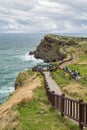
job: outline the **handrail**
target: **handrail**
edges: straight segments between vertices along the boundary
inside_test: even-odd
[[[54,108],[58,110],[61,114],[61,116],[64,116],[65,115],[70,118],[77,122],[78,122],[80,129],[81,130],[83,130],[83,127],[87,127],[87,103],[83,102],[83,100],[76,100],[66,97],[65,94],[60,94],[62,95],[55,94],[55,92],[50,90],[50,88],[48,84],[45,76],[43,72],[40,73],[44,76],[44,81],[46,92],[47,95],[50,102]]]
[[[48,84],[45,76],[43,72],[41,70],[41,73],[44,77],[44,83],[46,91],[46,93],[50,102],[54,108],[58,110],[61,114],[61,116],[64,116],[65,115],[70,118],[76,121],[77,122],[78,122],[80,129],[81,130],[83,130],[84,125],[86,128],[87,126],[87,103],[83,102],[83,100],[76,100],[66,97],[65,94],[60,94],[62,95],[57,94],[53,91],[50,90],[50,86]],[[62,66],[61,65],[66,62],[72,61],[74,59],[73,57],[73,53],[71,52],[66,52],[71,54],[71,58],[63,61],[59,63],[59,67],[58,65],[55,70],[52,71],[54,71],[59,68],[60,69],[64,69],[60,67]]]

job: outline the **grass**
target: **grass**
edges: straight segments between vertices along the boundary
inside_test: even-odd
[[[87,54],[84,53],[83,55],[79,55],[79,62],[83,62],[83,61],[87,62]]]
[[[80,45],[79,46],[78,50],[75,51],[78,53],[80,54],[76,56],[78,56],[78,61],[81,62],[86,62],[87,64],[87,43],[84,43]]]
[[[78,80],[77,81],[71,77],[70,78],[70,74],[68,73],[67,73],[64,75],[62,70],[58,70],[53,73],[53,77],[56,82],[60,87],[63,93],[64,93],[68,96],[76,99],[82,99],[80,98],[85,99],[83,100],[87,102],[87,65],[84,65],[84,68],[83,65],[75,64],[70,64],[66,66],[68,67],[72,70],[76,70],[76,71],[80,72],[81,76],[82,77]]]
[[[77,81],[72,78],[71,78],[69,73],[67,73],[64,75],[62,70],[58,70],[53,73],[53,77],[56,82],[60,87],[63,93],[67,94],[67,96],[78,99],[81,98],[85,100],[87,103],[87,44],[85,41],[84,43],[80,43],[76,46],[71,46],[67,48],[67,51],[72,52],[76,55],[76,61],[73,63],[66,66],[68,67],[72,70],[76,70],[76,71],[80,72],[81,76],[81,77],[82,78]],[[79,40],[78,42],[80,42]]]
[[[39,74],[38,73],[38,77],[39,75],[42,81],[42,85],[39,89],[35,90],[33,97],[30,102],[20,104],[18,107],[18,109],[19,115],[17,120],[19,121],[19,124],[17,128],[14,129],[18,130],[79,130],[78,126],[76,126],[78,125],[69,120],[64,117],[63,119],[60,115],[60,113],[53,108],[49,102],[47,98],[43,83],[43,79],[41,75]]]
[[[80,44],[80,42],[78,45],[72,46],[70,46],[66,49],[70,52],[74,52],[72,53],[76,54],[76,57],[78,57],[78,60],[77,58],[78,62],[82,63],[80,62],[87,62],[87,42],[85,43]]]
[[[86,43],[80,43],[82,44],[78,44],[77,46],[71,46],[67,48],[67,51],[72,52],[76,55],[76,59],[74,63],[67,65],[67,68],[68,66],[71,70],[75,70],[79,72],[80,72],[81,76],[81,79],[77,81],[76,81],[72,78],[71,78],[69,73],[66,73],[65,77],[62,70],[58,70],[53,73],[53,77],[56,82],[61,88],[61,89],[63,92],[64,93],[73,98],[79,99],[80,98],[85,99],[83,100],[87,101],[87,48]]]
[[[68,76],[64,76],[63,71],[62,70],[58,70],[54,72],[53,73],[53,78],[60,87],[62,88],[66,85],[70,84],[70,82],[68,78]]]
[[[19,117],[18,115],[17,119],[19,123],[18,127],[13,129],[20,130],[79,130],[79,129],[78,125],[73,122],[69,120],[64,117],[63,118],[61,117],[59,112],[52,107],[47,98],[43,83],[43,79],[41,75],[38,73],[37,75],[41,78],[42,82],[42,86],[39,89],[35,90],[33,97],[30,102],[20,104],[18,107]],[[87,101],[87,97],[86,99],[87,93],[87,87],[86,89],[87,81],[87,65],[84,65],[84,67],[80,64],[71,64],[67,66],[70,68],[79,71],[81,75],[81,79],[79,81],[75,81],[72,77],[70,80],[70,76],[67,72],[65,76],[63,73],[63,71],[59,70],[58,70],[53,73],[53,77],[54,79],[61,88],[62,91],[68,95],[72,97],[76,98],[76,97],[85,99],[85,101]],[[78,56],[79,58],[79,62],[87,61],[86,59],[87,55],[85,48],[84,49],[82,45],[78,45],[81,46],[78,48],[70,47],[69,50],[76,53],[76,51],[80,52]],[[32,72],[29,72],[27,73],[32,75]],[[83,50],[84,53],[82,53]],[[73,91],[74,88],[74,93]]]
[[[69,92],[70,89],[74,89],[74,87],[68,88],[68,86],[75,86],[77,87],[79,85],[78,89],[81,88],[86,90],[87,82],[87,45],[86,45],[87,43],[79,43],[79,44],[75,46],[71,46],[67,47],[67,51],[72,52],[76,55],[76,60],[78,61],[74,61],[78,64],[73,63],[66,66],[68,67],[72,70],[76,70],[76,71],[80,72],[81,76],[81,79],[77,81],[76,81],[72,78],[70,78],[70,76],[67,72],[65,76],[64,75],[62,70],[57,70],[57,71],[53,73],[53,77],[54,79],[61,88],[62,91],[68,95],[75,98],[77,97],[78,98],[80,97],[80,93],[78,94],[79,93],[72,91],[74,92]],[[84,96],[82,95],[81,99],[82,98],[83,98],[87,100],[86,95],[87,95],[86,91],[84,94],[83,92]],[[66,90],[65,88],[66,86]]]
[[[20,72],[17,77],[15,83],[15,87],[17,90],[18,87],[22,87],[27,79],[28,79],[35,73],[33,71],[29,70],[28,70],[24,72]]]
[[[81,85],[86,87],[87,85],[87,65],[82,66],[84,65],[75,64],[71,64],[67,66],[70,67],[71,70],[75,70],[79,72],[80,72],[81,76],[81,80],[80,78],[79,82]]]

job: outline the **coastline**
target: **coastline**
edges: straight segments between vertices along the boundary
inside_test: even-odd
[[[10,96],[6,102],[0,106],[0,128],[4,128],[8,126],[6,125],[9,125],[11,121],[13,123],[13,127],[15,124],[17,127],[18,123],[19,122],[14,123],[16,122],[14,121],[17,115],[18,114],[16,110],[17,106],[18,105],[22,103],[28,102],[32,98],[34,91],[35,90],[39,87],[41,86],[41,82],[40,78],[38,78],[37,74],[32,72],[33,71],[26,70],[28,71],[22,72],[21,71],[17,77],[15,85],[16,85],[16,89]],[[81,42],[82,45],[84,40],[87,40],[85,37],[85,39],[83,38],[79,39],[82,41],[82,44]],[[59,62],[54,62],[54,64],[59,64],[60,60]],[[74,44],[75,49],[78,49],[75,47],[77,47],[77,43],[75,46]],[[68,45],[69,47],[73,46],[71,44],[71,46],[69,45]],[[71,49],[73,48],[71,48],[69,48]],[[10,118],[11,116],[11,120]],[[9,127],[11,127],[10,125]]]
[[[42,37],[42,35],[32,34],[19,34],[21,33],[17,34],[10,34],[6,33],[8,34],[0,34],[0,104],[1,104],[7,100],[9,95],[14,91],[14,86],[15,80],[19,72],[20,72],[29,68],[31,68],[31,67],[36,65],[41,62],[42,61],[40,61],[36,59],[32,56],[32,57],[28,55],[29,52],[35,49],[38,44],[39,44],[40,40]]]
[[[35,74],[37,73],[32,73],[31,71],[26,72],[28,71],[24,72],[21,72],[22,77],[25,81],[22,80],[21,83],[22,83],[22,87],[20,84],[18,87],[9,97],[7,101],[3,103],[0,107],[0,129],[4,129],[5,130],[8,125],[10,130],[10,127],[14,127],[9,125],[11,124],[10,123],[14,125],[18,125],[16,124],[15,123],[15,119],[18,113],[17,112],[17,105],[18,105],[24,102],[27,102],[32,99],[32,98],[34,91],[35,90],[39,87],[41,86],[41,81],[37,75]],[[26,76],[23,74],[27,74],[28,77],[24,77]],[[20,79],[19,74],[17,78],[19,77]],[[30,75],[29,73],[30,72]]]

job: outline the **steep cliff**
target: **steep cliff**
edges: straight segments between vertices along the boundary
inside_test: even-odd
[[[17,119],[18,115],[19,117],[18,109],[18,105],[29,101],[31,100],[35,90],[41,86],[41,79],[34,73],[29,70],[30,71],[27,71],[19,73],[19,75],[18,75],[16,80],[15,87],[16,90],[11,94],[6,102],[0,106],[0,130],[16,130],[17,126],[18,128],[19,123]],[[21,130],[23,130],[22,128]]]
[[[69,45],[76,44],[73,39],[68,38],[66,37],[62,37],[57,35],[51,34],[47,34],[49,35],[44,35],[46,36],[42,39],[40,44],[38,45],[36,50],[32,52],[28,53],[31,55],[33,55],[37,58],[43,59],[44,61],[49,62],[53,62],[63,60],[66,56],[66,54],[65,53],[60,51],[61,47],[63,47],[65,45]]]

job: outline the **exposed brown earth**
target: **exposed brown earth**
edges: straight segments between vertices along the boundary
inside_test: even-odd
[[[76,94],[76,98],[79,99],[81,97],[85,98],[84,97],[84,94],[86,90],[84,90],[86,89],[79,84],[77,83],[72,83],[68,85],[67,85],[64,87],[63,87],[62,91],[67,93],[68,95],[75,96]]]
[[[0,130],[10,130],[10,126],[12,128],[16,125],[18,125],[18,122],[15,122],[15,119],[18,113],[17,112],[17,108],[16,110],[17,104],[20,104],[21,102],[25,102],[30,100],[32,98],[33,92],[35,89],[41,86],[41,82],[39,78],[35,75],[29,79],[27,79],[27,80],[23,87],[21,87],[16,90],[15,91],[4,104],[0,106]]]

